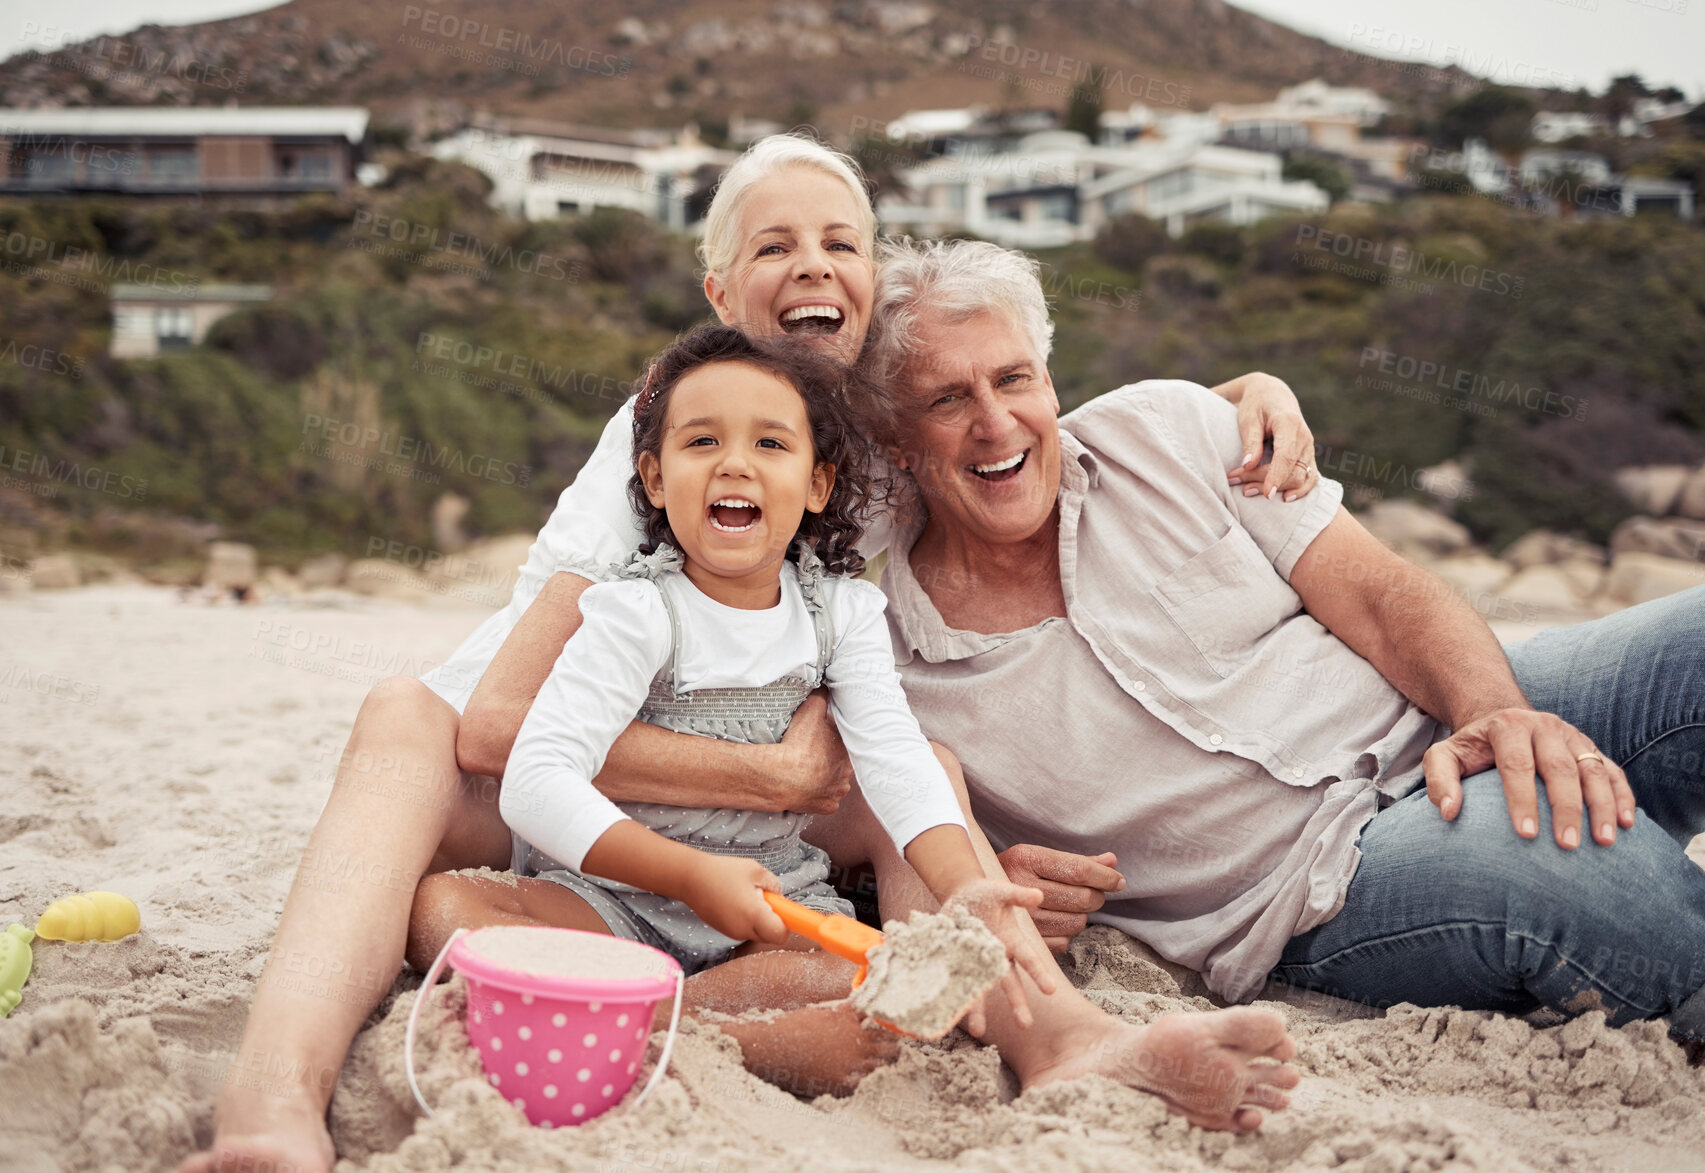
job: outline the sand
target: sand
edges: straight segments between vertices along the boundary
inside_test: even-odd
[[[954,915],[914,912],[906,922],[892,921],[884,926],[884,942],[867,953],[868,977],[852,994],[851,1003],[863,1014],[920,1039],[937,1040],[949,1033],[975,1000],[1002,978],[1007,968],[1006,952],[999,938],[978,918],[962,911]]]
[[[118,943],[36,943],[36,968],[19,1008],[0,1023],[0,1168],[28,1173],[167,1170],[210,1135],[213,1098],[223,1081],[279,1079],[277,1071],[233,1069],[234,1048],[283,898],[362,695],[396,660],[436,661],[482,616],[369,603],[348,611],[185,606],[171,592],[126,586],[0,599],[0,924],[32,920],[52,899],[95,888],[127,893],[141,905],[143,932]],[[1169,1170],[1705,1170],[1705,1076],[1652,1024],[1609,1030],[1596,1015],[1553,1026],[1472,1012],[1398,1007],[1384,1014],[1322,998],[1269,1003],[1290,1021],[1306,1078],[1293,1107],[1251,1138],[1202,1133],[1167,1115],[1156,1099],[1095,1078],[1019,1094],[993,1054],[956,1032],[940,1043],[903,1042],[900,1057],[844,1100],[800,1101],[744,1073],[729,1042],[711,1026],[685,1027],[667,1076],[637,1113],[620,1107],[586,1126],[549,1132],[533,1129],[485,1083],[459,1024],[458,986],[440,987],[427,1014],[419,1061],[433,1119],[418,1118],[402,1072],[402,1025],[419,979],[401,978],[355,1043],[332,1104],[344,1170],[798,1170],[955,1169],[1032,1171]],[[1198,980],[1108,928],[1094,928],[1074,942],[1067,976],[1105,1009],[1134,1021],[1210,1007]],[[319,641],[273,657],[281,624]]]

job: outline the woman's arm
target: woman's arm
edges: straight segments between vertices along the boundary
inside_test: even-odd
[[[780,745],[752,746],[668,731],[636,720],[615,740],[594,783],[611,800],[726,806],[744,809],[832,813],[851,785],[851,769],[822,701],[813,697],[799,711]],[[560,571],[550,578],[505,641],[468,702],[458,731],[457,756],[464,771],[502,776],[517,734],[567,640],[580,628],[579,596],[592,584],[584,577]]]
[[[1238,407],[1238,425],[1244,443],[1245,461],[1228,475],[1231,485],[1243,484],[1245,497],[1264,491],[1269,498],[1282,493],[1287,502],[1306,496],[1320,481],[1313,462],[1314,437],[1302,415],[1299,401],[1286,383],[1276,377],[1255,371],[1212,388],[1213,392]],[[1274,454],[1271,463],[1260,464],[1266,436],[1273,436]]]

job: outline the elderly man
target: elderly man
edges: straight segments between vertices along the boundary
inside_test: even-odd
[[[875,362],[897,398],[905,441],[892,454],[918,490],[910,522],[897,532],[883,584],[905,686],[928,735],[959,755],[977,817],[1014,877],[1049,892],[1038,924],[1056,947],[1088,917],[1139,937],[1234,1001],[1254,996],[1269,976],[1371,1003],[1453,1004],[1504,1011],[1604,1009],[1613,1023],[1665,1015],[1678,1038],[1705,1039],[1705,876],[1683,849],[1705,826],[1705,588],[1503,649],[1475,612],[1429,575],[1386,550],[1340,507],[1342,487],[1331,482],[1296,504],[1242,495],[1223,480],[1242,455],[1232,409],[1202,389],[1174,381],[1141,383],[1101,396],[1062,419],[1046,364],[1052,330],[1033,261],[982,242],[895,245],[880,271]]]

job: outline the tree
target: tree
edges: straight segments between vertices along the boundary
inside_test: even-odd
[[[1336,203],[1347,195],[1352,185],[1351,176],[1339,165],[1324,158],[1304,156],[1294,156],[1284,163],[1282,177],[1287,180],[1304,180],[1312,182],[1328,194],[1332,203]]]
[[[1099,66],[1089,71],[1087,75],[1070,93],[1065,119],[1065,129],[1083,134],[1092,144],[1099,140],[1101,115],[1103,110],[1103,81],[1107,72],[1107,68]]]
[[[1167,250],[1169,239],[1163,225],[1138,213],[1128,213],[1116,217],[1103,225],[1097,232],[1092,245],[1093,254],[1100,260],[1131,273],[1140,275],[1149,260]]]
[[[1514,153],[1526,148],[1531,143],[1531,126],[1536,107],[1530,98],[1514,90],[1498,86],[1487,86],[1446,108],[1441,116],[1441,128],[1451,145],[1461,146],[1470,138],[1481,138],[1498,151]]]

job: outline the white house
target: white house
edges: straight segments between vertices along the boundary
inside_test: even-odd
[[[687,199],[734,161],[737,153],[704,145],[691,125],[679,132],[610,132],[520,124],[469,126],[432,146],[437,158],[463,162],[485,173],[494,182],[491,203],[528,220],[546,219],[606,207],[627,208],[682,232],[692,226]]]

